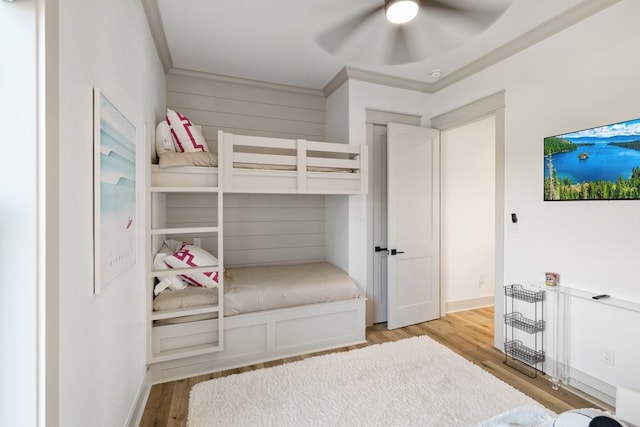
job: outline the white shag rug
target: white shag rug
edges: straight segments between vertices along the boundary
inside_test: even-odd
[[[422,336],[366,347],[361,349],[315,357],[300,361],[202,382],[192,388],[189,402],[188,427],[211,426],[440,426],[444,427],[471,426],[522,405],[532,406],[543,410],[537,402],[428,337]]]

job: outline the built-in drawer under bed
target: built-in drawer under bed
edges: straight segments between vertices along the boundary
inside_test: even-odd
[[[318,263],[236,268],[224,269],[224,316],[231,316],[237,314],[351,299],[360,297],[360,291],[351,278],[343,271],[334,265],[324,262]],[[154,300],[154,312],[200,306],[217,304],[217,289],[190,286],[181,290],[164,290]],[[191,316],[187,316],[155,321],[155,326],[177,323],[190,322],[218,317],[216,313]]]

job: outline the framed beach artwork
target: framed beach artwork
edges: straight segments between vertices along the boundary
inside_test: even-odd
[[[99,88],[94,88],[94,263],[94,293],[99,294],[103,288],[128,269],[136,264],[136,128],[104,95]]]
[[[544,201],[593,200],[640,200],[640,119],[626,121],[544,138]]]

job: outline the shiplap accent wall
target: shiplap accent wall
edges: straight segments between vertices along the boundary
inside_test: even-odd
[[[167,77],[167,107],[184,114],[201,127],[210,148],[216,147],[218,130],[239,134],[325,141],[325,100],[323,92],[220,76],[183,71],[172,71]],[[224,261],[226,266],[259,265],[321,261],[325,259],[326,224],[326,198],[322,195],[288,195],[226,194],[224,198]],[[193,226],[212,225],[211,219],[216,217],[215,198],[193,194],[172,194],[167,196],[167,226],[171,227],[188,223]],[[202,247],[212,251],[217,245],[215,236],[202,236]],[[194,236],[183,236],[186,241]]]
[[[325,258],[325,197],[317,195],[246,195],[225,195],[224,216],[225,220],[224,229],[225,261],[226,265],[250,265],[295,262],[320,261]]]
[[[226,194],[224,202],[224,259],[226,267],[323,261],[325,258],[325,196],[318,195]],[[167,227],[187,226],[216,226],[214,220],[217,216],[216,199],[205,195],[187,194],[169,194],[166,199]],[[216,255],[217,239],[212,235],[201,235],[202,247]],[[191,241],[192,236],[172,236],[180,240]]]
[[[183,113],[196,124],[202,126],[202,132],[210,147],[214,149],[217,138],[217,132],[220,128],[226,132],[247,135],[301,139],[323,141],[325,137],[325,97],[321,91],[234,78],[182,71],[172,71],[167,77],[167,107]]]

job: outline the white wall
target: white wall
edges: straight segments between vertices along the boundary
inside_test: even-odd
[[[418,116],[422,117],[422,126],[428,126],[430,117],[434,116],[431,111],[431,99],[432,95],[415,91],[390,87],[362,81],[349,81],[349,137],[351,143],[366,142],[366,110],[369,109],[402,114]]]
[[[443,209],[442,222],[442,257],[443,261],[442,282],[446,294],[447,312],[474,308],[493,303],[495,275],[495,120],[492,116],[469,124],[442,132],[441,141]]]
[[[350,251],[349,228],[349,198],[361,198],[361,196],[326,196],[327,209],[326,218],[326,260],[336,265],[345,271],[349,272],[349,255]],[[332,93],[326,100],[326,134],[327,140],[333,142],[356,143],[349,140],[349,85],[345,83]],[[358,284],[364,295],[365,289],[365,282],[359,281]]]
[[[640,1],[624,0],[600,13],[518,54],[434,95],[434,113],[440,114],[500,90],[506,90],[505,219],[510,219],[509,212],[516,212],[520,220],[516,228],[505,226],[505,244],[504,275],[506,283],[526,283],[543,281],[545,271],[559,271],[561,284],[599,293],[607,293],[619,298],[640,302],[640,273],[636,265],[640,256],[640,224],[637,220],[640,201],[543,202],[543,168],[542,145],[543,137],[633,118],[640,117],[637,96],[640,91],[640,57],[636,54],[640,31],[635,18],[640,15]],[[615,327],[604,334],[587,334],[588,330],[597,331],[600,318],[593,316],[578,316],[577,312],[570,323],[581,326],[582,336],[572,335],[573,343],[580,343],[582,351],[600,353],[600,343],[606,340],[621,348],[630,338]],[[640,372],[635,365],[623,363],[630,357],[640,359],[640,349],[636,343],[631,350],[625,347],[622,361],[606,373],[586,360],[579,368],[614,386],[620,377],[639,388]],[[496,321],[496,344],[500,344],[501,326]],[[497,283],[496,294],[501,294],[503,283]],[[500,316],[502,309],[499,303],[495,309]]]
[[[328,141],[350,143],[349,138],[349,84],[345,83],[333,92],[326,100],[325,114],[326,120],[325,126],[326,126],[325,134]]]
[[[150,139],[157,119],[163,114],[165,102],[165,78],[151,38],[141,4],[135,1],[62,0],[60,7],[60,229],[60,426],[115,426],[125,424],[144,378],[145,372],[144,199],[145,141]],[[138,210],[136,229],[138,236],[137,265],[106,286],[98,297],[93,294],[93,166],[92,89],[97,85],[109,99],[137,128],[137,146]]]

